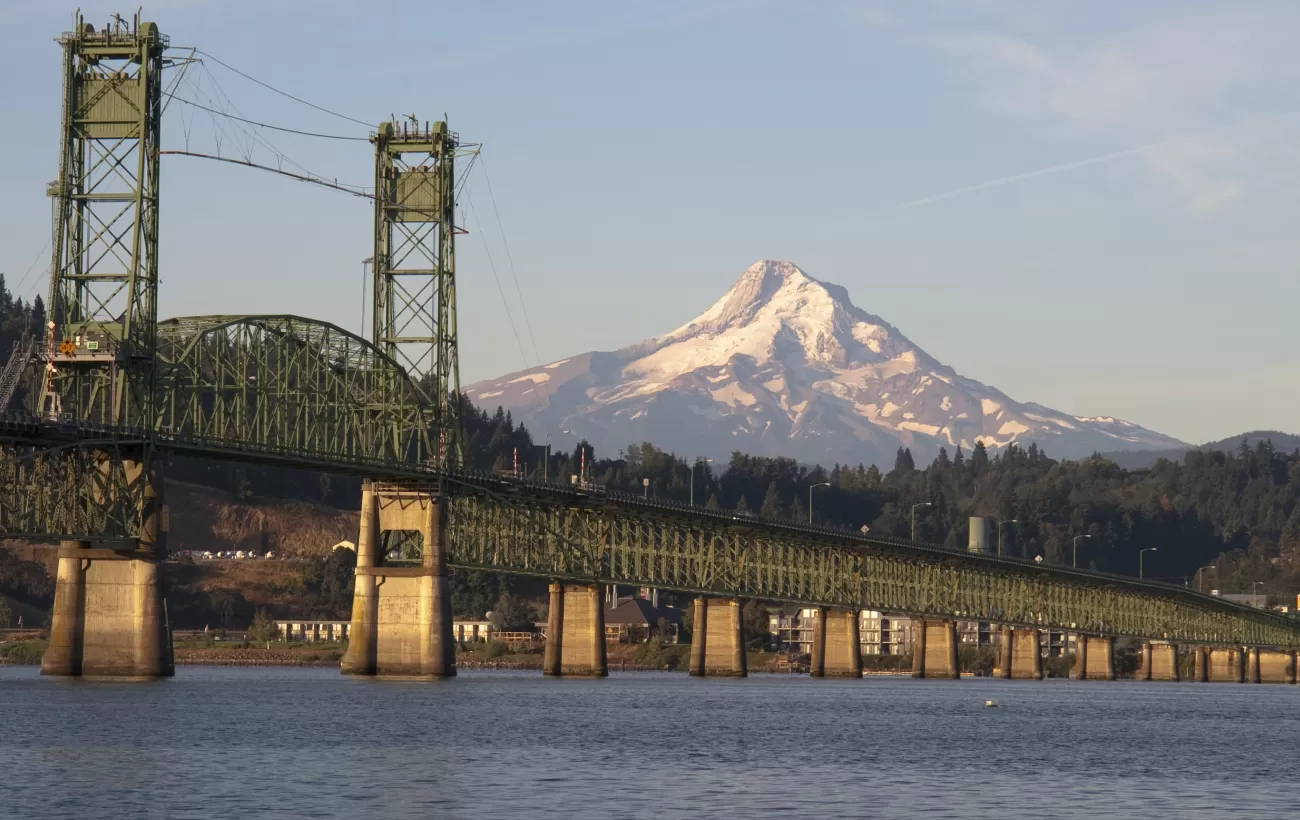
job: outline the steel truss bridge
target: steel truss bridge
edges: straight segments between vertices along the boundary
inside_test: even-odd
[[[96,32],[89,26],[64,35],[65,100],[63,158],[58,181],[51,186],[57,213],[49,334],[11,362],[26,378],[30,406],[0,414],[0,533],[2,537],[134,545],[148,542],[147,482],[138,468],[171,453],[330,472],[436,488],[448,497],[446,560],[451,568],[497,571],[582,583],[610,583],[713,596],[733,597],[1179,642],[1300,648],[1300,621],[1169,585],[663,502],[591,488],[517,481],[462,469],[459,456],[454,281],[455,136],[442,122],[422,128],[383,123],[376,132],[374,336],[368,340],[329,323],[288,315],[211,316],[156,320],[157,177],[160,82],[166,40],[152,24],[137,22],[133,29]],[[115,58],[128,69],[104,69]]]

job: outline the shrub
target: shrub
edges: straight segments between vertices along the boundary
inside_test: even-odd
[[[486,645],[485,654],[488,659],[495,659],[507,654],[508,648],[504,642],[496,641],[489,641]]]

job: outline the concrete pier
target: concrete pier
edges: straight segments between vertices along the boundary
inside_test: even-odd
[[[1005,626],[1001,629],[998,663],[994,670],[994,676],[998,678],[1011,679],[1013,652],[1013,627]]]
[[[958,679],[960,674],[957,655],[958,643],[955,620],[914,622],[913,653],[913,678]]]
[[[445,498],[426,487],[367,483],[363,484],[353,608],[348,649],[340,666],[344,674],[397,676],[446,677],[455,675],[455,649],[444,548],[447,522]],[[415,531],[421,536],[421,562],[419,566],[385,566],[381,540],[382,532]]]
[[[748,672],[740,601],[735,599],[719,599],[697,598],[695,602],[691,652],[690,674],[694,676],[713,677],[746,677]]]
[[[1078,635],[1076,641],[1074,664],[1070,672],[1070,680],[1115,680],[1113,653],[1114,639],[1110,637],[1102,637]]]
[[[1014,628],[1011,632],[1011,678],[1039,680],[1043,678],[1040,637],[1040,632],[1036,629]]]
[[[550,676],[579,677],[605,677],[608,673],[605,632],[603,589],[601,585],[584,585],[552,583],[549,588],[550,603],[547,638],[543,660],[543,674]]]
[[[1255,667],[1258,683],[1277,683],[1292,684],[1296,683],[1296,653],[1292,651],[1283,651],[1263,649],[1256,652],[1256,660]]]
[[[1198,682],[1209,682],[1209,661],[1208,652],[1205,647],[1196,647],[1193,651],[1193,681]]]
[[[1257,684],[1261,682],[1260,669],[1260,650],[1257,648],[1248,648],[1246,655],[1246,668],[1245,679],[1247,683],[1252,683]]]
[[[810,668],[810,677],[839,677],[862,678],[862,663],[857,612],[850,610],[828,610],[818,607],[814,614],[814,629]]]
[[[1208,682],[1222,682],[1241,683],[1245,681],[1245,654],[1240,647],[1218,647],[1208,650]]]
[[[49,645],[41,663],[41,675],[154,678],[174,675],[173,653],[159,568],[166,549],[161,476],[157,470],[129,460],[125,465],[127,482],[144,481],[141,532],[136,546],[123,549],[93,548],[89,541],[63,541],[60,546]]]
[[[1180,681],[1180,676],[1176,645],[1168,643],[1145,642],[1142,647],[1142,661],[1137,674],[1138,680],[1155,681]]]

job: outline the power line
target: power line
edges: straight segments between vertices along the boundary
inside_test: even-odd
[[[269,124],[248,119],[214,109],[171,94],[170,98],[174,100],[217,115],[258,127],[299,135],[336,140],[355,141],[368,141],[369,137],[362,137],[326,134],[298,130]]]
[[[482,221],[478,216],[472,199],[472,195],[467,193],[467,199],[470,207],[470,211],[474,218],[492,272],[510,325],[526,369],[529,367],[527,356],[515,322],[496,267],[486,240],[486,233],[482,229]],[[534,388],[542,384],[538,382],[534,382]]]
[[[512,254],[508,244],[501,219],[484,160],[480,157],[479,164],[485,178],[498,228],[507,257],[515,287],[525,321],[526,328],[533,350],[535,360],[538,367],[542,365],[539,351],[519,282]],[[546,403],[549,408],[549,391],[544,391]]]
[[[314,104],[272,86],[245,73],[222,61],[209,53],[199,50],[197,52],[240,76],[265,88],[321,112],[368,127],[373,127],[373,123],[369,123],[358,119],[347,116]]]

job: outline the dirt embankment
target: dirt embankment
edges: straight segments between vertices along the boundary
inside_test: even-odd
[[[303,557],[327,555],[335,544],[343,540],[356,540],[359,514],[304,502],[270,500],[242,502],[225,492],[208,487],[180,482],[167,482],[166,493],[170,522],[168,545],[170,550],[220,551],[239,550],[275,553],[278,557]]]

